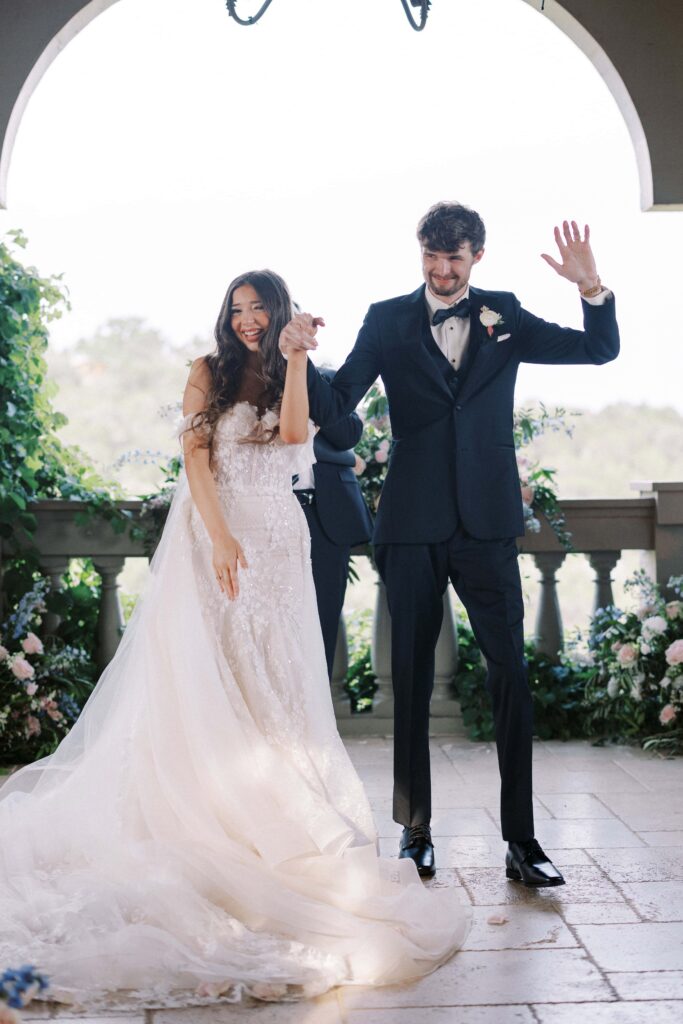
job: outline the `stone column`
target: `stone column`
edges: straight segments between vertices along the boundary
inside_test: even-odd
[[[57,593],[63,589],[62,577],[69,570],[69,559],[61,556],[40,556],[40,570],[49,577],[50,585],[50,593]],[[43,616],[42,631],[45,636],[50,636],[56,633],[61,621],[61,616],[54,612],[48,612]]]
[[[393,724],[394,702],[391,672],[391,621],[384,583],[378,577],[377,594],[373,621],[371,655],[371,662],[373,671],[377,677],[378,689],[375,694],[373,705],[373,718],[390,719]]]
[[[443,621],[435,652],[435,674],[434,687],[430,707],[430,717],[441,718],[459,716],[460,707],[454,696],[453,681],[458,666],[457,632],[455,618],[448,587],[443,599]]]
[[[642,497],[655,498],[655,536],[654,540],[656,571],[656,581],[665,599],[670,600],[676,596],[673,590],[667,586],[670,577],[683,575],[683,482],[640,482],[631,484],[632,488],[637,489]]]
[[[602,551],[588,553],[589,562],[595,573],[595,583],[594,614],[597,610],[614,604],[611,574],[621,556],[621,551]]]
[[[538,651],[552,659],[556,659],[563,646],[563,630],[560,609],[557,594],[557,584],[556,575],[566,556],[566,552],[546,552],[533,554],[535,563],[541,574],[541,586],[540,599],[535,629],[536,645]]]
[[[349,718],[351,714],[351,704],[349,695],[344,688],[346,675],[349,667],[347,634],[344,616],[342,612],[340,619],[334,657],[331,682],[332,698],[337,719],[342,718]]]
[[[104,670],[116,653],[124,627],[124,623],[118,590],[118,577],[124,566],[125,559],[118,556],[97,556],[93,561],[94,566],[101,578],[102,586],[100,605],[96,631],[97,641],[96,661],[99,672]]]

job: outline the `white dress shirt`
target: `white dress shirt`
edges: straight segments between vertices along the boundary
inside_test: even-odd
[[[453,316],[436,326],[431,324],[434,313],[440,309],[451,309],[453,302],[448,303],[433,294],[427,286],[424,293],[428,310],[432,334],[439,348],[449,361],[455,370],[459,369],[469,341],[470,331],[470,318]],[[605,289],[595,297],[583,299],[591,305],[601,305],[613,294],[607,289]],[[469,284],[457,301],[470,297]]]

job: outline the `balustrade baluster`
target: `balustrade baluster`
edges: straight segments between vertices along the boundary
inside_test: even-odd
[[[374,696],[373,709],[373,716],[382,719],[390,719],[393,723],[394,705],[393,689],[391,674],[391,622],[386,593],[386,589],[382,581],[378,579],[377,592],[373,622],[371,654],[371,662],[373,671],[377,678],[378,688]]]
[[[102,585],[100,604],[96,630],[97,642],[96,661],[100,673],[107,666],[114,656],[118,647],[124,627],[124,622],[118,589],[118,577],[124,566],[126,559],[116,556],[99,556],[93,559],[95,569],[101,577]]]
[[[566,552],[545,552],[543,553],[534,553],[533,557],[536,565],[541,574],[540,587],[540,599],[535,629],[536,646],[538,651],[555,660],[563,647],[563,631],[560,608],[557,593],[557,584],[556,575],[566,556]]]
[[[457,632],[455,618],[448,588],[443,597],[443,621],[435,651],[435,673],[434,688],[430,705],[430,716],[439,718],[459,716],[460,708],[454,694],[453,681],[457,668],[458,661]]]
[[[614,604],[611,574],[621,556],[621,551],[600,551],[588,553],[589,562],[595,573],[595,584],[594,611]]]
[[[40,570],[49,577],[50,593],[57,593],[63,589],[63,577],[69,568],[69,561],[62,556],[42,556],[40,560]],[[61,622],[61,616],[55,612],[49,611],[43,615],[42,630],[44,636],[51,636],[55,634]]]
[[[349,665],[348,654],[348,641],[345,620],[342,612],[340,619],[334,656],[331,683],[332,698],[337,718],[348,718],[351,714],[351,706],[349,694],[345,690],[345,680]]]

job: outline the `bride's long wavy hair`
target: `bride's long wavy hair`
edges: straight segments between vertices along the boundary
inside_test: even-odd
[[[236,335],[231,326],[231,315],[235,290],[245,285],[252,285],[270,318],[268,328],[259,341],[264,403],[267,408],[279,412],[284,388],[286,363],[278,347],[280,333],[293,316],[293,307],[288,288],[283,279],[273,271],[265,269],[241,274],[230,283],[218,316],[214,333],[217,349],[205,358],[211,377],[206,409],[197,415],[192,424],[194,431],[203,428],[207,435],[207,445],[211,452],[218,418],[238,402],[248,350]],[[247,440],[263,443],[271,442],[278,433],[278,426],[269,431],[263,431]]]

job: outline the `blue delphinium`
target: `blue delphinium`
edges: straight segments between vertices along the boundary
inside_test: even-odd
[[[25,965],[16,970],[8,969],[0,977],[0,1000],[6,1001],[7,1005],[14,1009],[20,1009],[27,1005],[38,991],[45,991],[48,987],[48,979],[43,975],[39,974],[33,966]]]

